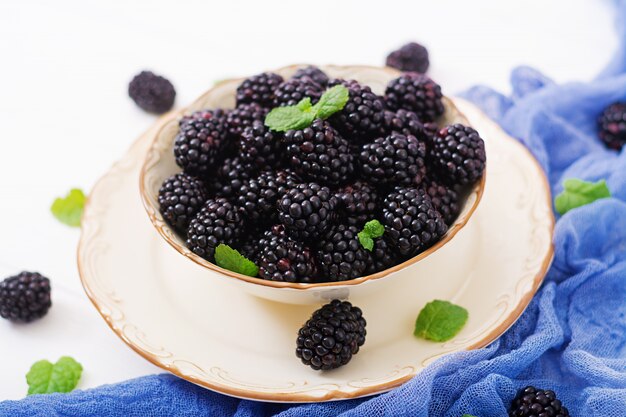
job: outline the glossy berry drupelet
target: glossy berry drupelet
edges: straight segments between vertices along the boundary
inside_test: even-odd
[[[428,70],[429,64],[429,57],[427,49],[423,46],[415,42],[411,42],[392,52],[386,57],[386,65],[403,71],[424,73]]]
[[[255,103],[246,103],[238,106],[234,109],[228,112],[226,122],[229,136],[233,140],[238,140],[243,132],[246,128],[252,126],[253,122],[258,121],[263,122],[269,110]]]
[[[329,77],[320,69],[314,66],[309,66],[298,69],[292,78],[294,79],[307,78],[311,79],[318,84],[323,87],[327,86],[329,81]]]
[[[277,133],[272,131],[261,121],[254,121],[251,126],[246,128],[242,134],[239,143],[239,159],[244,163],[256,169],[263,169],[277,165],[282,157],[281,144]]]
[[[518,392],[511,405],[509,412],[509,417],[569,417],[569,412],[567,408],[562,405],[561,401],[556,398],[556,394],[550,390],[543,390],[528,386]]]
[[[17,275],[7,278],[0,283],[0,316],[11,321],[18,322],[30,322],[46,315],[51,305],[51,289],[49,279],[38,273],[24,271]]]
[[[255,175],[258,170],[253,166],[244,162],[238,157],[225,159],[212,176],[205,181],[206,187],[211,194],[222,197],[233,197],[245,182]],[[270,167],[264,167],[265,170]]]
[[[460,209],[459,200],[459,196],[453,187],[438,182],[434,180],[431,180],[424,184],[423,183],[423,188],[430,197],[434,208],[441,214],[447,226],[450,226],[458,216]]]
[[[139,107],[148,112],[159,114],[169,111],[172,107],[174,103],[176,94],[174,87],[170,81],[149,71],[143,71],[135,76],[129,84],[128,91],[129,95]]]
[[[450,185],[461,185],[474,183],[481,177],[485,168],[486,157],[484,143],[477,131],[470,127],[459,124],[444,127],[432,138],[429,151],[430,155],[429,160],[434,170]]]
[[[347,223],[361,228],[367,221],[372,219],[377,209],[378,199],[378,193],[375,187],[363,181],[358,181],[349,184],[338,189],[335,193],[337,203],[336,210],[341,218]]]
[[[329,122],[345,136],[356,142],[363,142],[379,132],[383,122],[385,104],[384,99],[371,91],[370,87],[362,85],[354,80],[341,80],[339,79],[330,81],[329,86],[342,85],[348,89],[349,94],[349,98],[342,110],[330,117]]]
[[[321,119],[316,119],[310,126],[300,130],[290,130],[285,133],[283,140],[287,145],[287,154],[289,166],[304,180],[314,181],[326,184],[337,184],[348,180],[352,175],[354,171],[353,157],[350,151],[349,143],[327,122]]]
[[[608,148],[620,151],[626,143],[626,103],[620,102],[616,102],[607,107],[603,112],[598,119],[599,133],[600,138]]]
[[[257,256],[257,260],[259,268],[259,276],[264,279],[274,281],[308,283],[313,282],[317,276],[317,266],[312,251],[303,243],[293,239],[285,233],[284,226],[280,225],[274,225],[263,237],[259,245],[259,251]]]
[[[369,257],[364,275],[369,275],[386,270],[400,263],[402,259],[397,252],[384,238],[379,238],[374,240],[374,246],[371,252],[367,252]]]
[[[256,103],[263,107],[272,107],[274,96],[274,92],[279,85],[283,82],[283,78],[280,75],[270,72],[259,74],[246,79],[239,86],[236,91],[236,100],[237,106],[246,103]]]
[[[406,73],[399,77],[390,81],[386,89],[385,96],[385,101],[389,109],[393,110],[397,110],[402,108],[416,113],[422,122],[431,122],[435,120],[444,113],[444,108],[442,100],[442,95],[440,86],[431,79],[423,74],[413,73]]]
[[[384,113],[382,133],[382,136],[387,136],[393,132],[397,132],[406,135],[412,135],[421,140],[426,140],[429,136],[425,126],[420,120],[416,113],[402,109],[395,111],[386,110]]]
[[[207,200],[205,204],[195,218],[191,220],[190,224],[187,231],[187,247],[196,254],[212,262],[214,261],[215,248],[221,243],[227,244],[232,247],[236,247],[241,233],[243,229],[243,220],[239,208],[224,198],[216,198]]]
[[[299,78],[293,78],[280,84],[274,92],[274,107],[285,106],[292,106],[297,104],[306,97],[310,98],[312,104],[316,104],[323,92],[323,87],[308,77],[301,77]]]
[[[284,195],[277,201],[278,215],[279,221],[284,225],[286,230],[289,235],[297,239],[306,240],[314,239],[320,236],[328,230],[334,220],[335,214],[335,199],[328,187],[322,186],[316,183],[302,183],[286,191]]]
[[[369,258],[366,249],[361,245],[357,236],[360,230],[354,226],[341,224],[332,227],[320,240],[317,246],[317,259],[322,278],[326,281],[342,281],[360,277],[366,269]]]
[[[298,177],[292,172],[288,170],[282,170],[280,171],[264,171],[255,177],[243,182],[242,186],[237,192],[237,203],[244,211],[251,222],[258,223],[273,224],[277,222],[276,202],[287,190],[296,186],[300,181]]]
[[[158,199],[160,211],[165,221],[181,233],[186,233],[187,228],[191,220],[201,208],[207,198],[204,184],[199,180],[184,173],[178,173],[168,178],[163,182],[159,192]]]
[[[385,239],[403,256],[413,256],[426,249],[440,239],[447,232],[447,227],[440,213],[435,210],[430,197],[424,190],[410,187],[398,187],[385,198],[382,207],[383,223],[385,227]]]
[[[365,342],[366,332],[366,322],[359,308],[346,301],[334,300],[314,312],[311,318],[299,329],[296,345],[296,356],[301,359],[302,363],[316,370],[328,370],[340,367],[348,363]]]
[[[208,110],[196,112],[181,119],[179,131],[175,139],[174,152],[176,162],[188,175],[203,177],[212,172],[223,157],[222,153],[225,147],[227,138],[226,115],[222,110]]]
[[[377,139],[370,143],[364,144],[358,156],[358,165],[362,179],[374,184],[409,185],[417,185],[421,183],[426,173],[425,159],[426,155],[426,144],[412,135],[404,135],[393,131],[389,136]]]

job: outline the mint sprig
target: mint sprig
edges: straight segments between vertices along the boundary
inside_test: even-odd
[[[257,276],[259,269],[256,264],[245,257],[238,251],[225,244],[219,244],[215,250],[215,260],[217,265],[228,270],[245,275],[254,277]]]
[[[464,308],[446,301],[437,300],[428,303],[420,312],[416,320],[414,334],[414,336],[438,342],[444,342],[450,340],[459,333],[466,323],[468,318],[468,311]]]
[[[563,184],[564,190],[556,196],[554,202],[556,211],[562,215],[575,208],[589,204],[599,199],[611,197],[610,191],[604,179],[594,183],[585,181],[578,179],[572,178],[565,180]]]
[[[384,234],[384,226],[377,220],[371,220],[365,224],[363,230],[357,234],[360,243],[366,250],[372,251],[374,246],[374,239],[379,238]]]
[[[28,387],[28,395],[36,394],[59,393],[66,393],[72,391],[77,385],[83,370],[82,365],[70,357],[63,356],[54,364],[47,360],[41,360],[33,364],[26,376]]]
[[[349,91],[344,85],[336,85],[325,92],[317,103],[313,106],[309,97],[303,98],[300,102],[293,106],[277,107],[271,110],[266,117],[265,123],[271,130],[278,131],[285,131],[295,129],[303,129],[309,126],[316,118],[326,119],[343,108],[349,99]]]
[[[50,209],[53,215],[61,222],[72,227],[79,227],[84,206],[86,201],[86,197],[82,190],[78,189],[71,189],[65,197],[55,199]]]

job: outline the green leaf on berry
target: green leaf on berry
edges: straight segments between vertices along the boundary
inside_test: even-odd
[[[466,309],[460,306],[451,303],[447,301],[435,300],[426,305],[420,312],[417,318],[415,325],[414,336],[438,342],[444,342],[449,340],[459,333],[466,323],[468,318],[468,313]]]
[[[71,189],[69,193],[64,197],[55,199],[51,207],[52,214],[61,222],[72,227],[80,227],[80,223],[82,214],[86,200],[86,197],[82,190],[78,189]]]
[[[594,183],[585,181],[578,179],[572,178],[565,180],[563,184],[564,189],[554,200],[556,211],[562,215],[575,208],[589,204],[599,199],[611,197],[610,191],[604,179]]]
[[[377,220],[372,220],[367,222],[364,226],[363,230],[357,234],[360,244],[366,249],[372,252],[374,245],[374,239],[379,238],[384,234],[384,226]]]
[[[215,251],[215,260],[217,265],[228,270],[245,275],[254,277],[257,276],[259,269],[256,264],[245,257],[238,251],[225,244],[219,244]]]
[[[47,360],[41,360],[33,364],[26,376],[28,387],[28,395],[36,394],[59,393],[66,393],[72,391],[77,385],[83,370],[82,365],[72,358],[64,356],[59,359],[54,365]]]
[[[335,113],[343,109],[349,98],[349,91],[344,85],[336,85],[325,92],[321,97],[314,107],[316,118],[326,119]]]

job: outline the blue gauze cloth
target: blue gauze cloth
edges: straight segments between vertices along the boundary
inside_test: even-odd
[[[622,44],[614,60],[594,82],[558,85],[529,67],[518,68],[511,74],[513,93],[509,98],[486,87],[475,87],[464,94],[533,152],[550,178],[553,193],[561,192],[563,179],[573,177],[594,181],[605,178],[613,196],[571,211],[558,220],[555,232],[555,259],[542,287],[520,319],[500,339],[483,349],[452,354],[434,363],[409,382],[387,394],[355,400],[303,405],[275,404],[236,399],[206,390],[167,374],[139,378],[121,383],[68,394],[35,395],[19,401],[0,402],[0,416],[99,416],[292,416],[378,416],[459,417],[466,413],[481,417],[503,417],[517,390],[527,385],[555,390],[574,417],[626,417],[626,148],[620,153],[606,150],[597,138],[596,119],[603,108],[616,100],[626,101],[626,44]],[[626,41],[626,0],[616,1],[621,40]]]

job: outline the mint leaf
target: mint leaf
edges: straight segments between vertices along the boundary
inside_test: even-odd
[[[286,131],[294,129],[302,129],[309,126],[313,121],[315,117],[315,113],[311,111],[310,98],[304,98],[298,105],[294,106],[278,107],[271,110],[265,118],[265,125],[275,131]]]
[[[357,234],[357,236],[361,245],[366,249],[370,251],[372,251],[374,246],[374,241],[370,235],[366,232],[362,231]]]
[[[308,112],[312,111],[312,105],[311,100],[309,97],[305,97],[298,103],[297,103],[296,107],[303,112]]]
[[[317,118],[326,119],[335,113],[343,109],[349,98],[349,91],[344,85],[336,85],[325,92],[317,103],[313,107]]]
[[[41,360],[33,364],[25,377],[29,386],[28,395],[37,394],[56,393],[64,393],[72,391],[77,385],[82,373],[82,366],[72,358],[64,356],[59,359],[54,365],[47,360]]]
[[[384,226],[377,220],[372,220],[367,222],[364,226],[363,230],[357,234],[360,243],[366,250],[372,251],[374,246],[374,239],[381,237],[384,233]]]
[[[426,305],[420,312],[417,318],[415,325],[414,335],[418,337],[438,342],[444,342],[453,338],[464,326],[468,318],[468,312],[464,308],[446,301],[434,300]]]
[[[573,178],[564,180],[564,190],[554,198],[555,209],[562,215],[570,210],[593,202],[599,199],[611,197],[611,195],[605,180],[601,180],[595,183],[585,181]]]
[[[258,273],[258,267],[251,261],[242,255],[236,250],[225,244],[219,244],[215,251],[215,260],[218,266],[244,275],[255,277]]]
[[[78,189],[71,189],[69,193],[64,197],[55,199],[51,207],[52,214],[61,222],[69,226],[75,227],[79,227],[82,214],[86,200],[86,197],[82,190]]]

